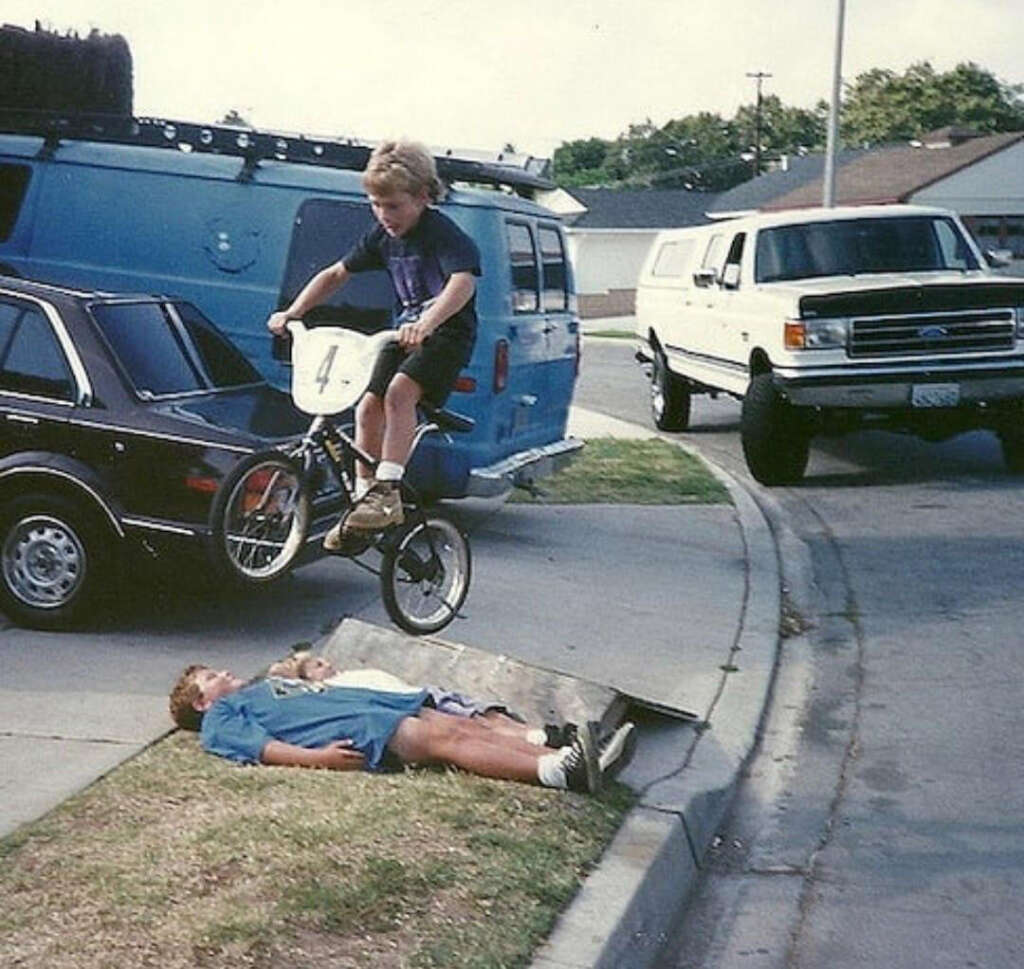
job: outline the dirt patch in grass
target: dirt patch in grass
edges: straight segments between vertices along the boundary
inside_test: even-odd
[[[619,825],[633,795],[617,784],[599,799],[479,778],[453,771],[417,770],[388,775],[345,774],[289,768],[239,767],[201,752],[195,735],[176,732],[51,813],[0,842],[0,945],[5,965],[45,969],[241,967],[302,969],[525,966]]]
[[[584,503],[658,504],[688,504],[729,502],[728,491],[702,461],[676,445],[659,439],[623,439],[603,437],[588,440],[581,455],[562,471],[541,481],[535,496],[517,488],[509,499],[514,502],[563,504]]]

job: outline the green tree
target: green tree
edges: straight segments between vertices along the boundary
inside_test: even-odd
[[[990,72],[973,63],[962,63],[946,73],[937,73],[928,61],[912,64],[903,74],[878,68],[862,73],[846,89],[842,107],[841,128],[844,141],[855,144],[869,144],[890,141],[905,141],[936,129],[951,125],[963,125],[984,132],[997,132],[1024,128],[1024,102],[1021,98],[1022,86],[1010,86],[1001,82]]]

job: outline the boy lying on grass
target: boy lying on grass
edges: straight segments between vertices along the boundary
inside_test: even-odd
[[[238,762],[373,771],[401,765],[448,764],[482,776],[518,781],[594,794],[601,790],[602,774],[596,724],[590,722],[578,728],[571,743],[554,750],[537,745],[526,726],[512,721],[519,733],[489,725],[484,716],[450,714],[428,706],[429,690],[413,688],[412,692],[339,685],[291,676],[270,675],[247,683],[227,671],[194,664],[184,671],[170,694],[170,715],[181,728],[199,731],[203,749]],[[620,753],[608,762],[608,771],[617,764],[628,745],[618,743]]]

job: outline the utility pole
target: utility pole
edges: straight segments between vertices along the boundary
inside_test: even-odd
[[[829,208],[835,205],[836,158],[838,147],[838,126],[840,105],[842,49],[843,41],[845,6],[845,0],[838,0],[838,8],[832,91],[828,123],[824,178],[823,179],[823,207]]]
[[[755,177],[761,174],[762,134],[762,83],[764,79],[772,77],[772,73],[758,72],[747,72],[746,77],[756,79],[757,90],[756,103],[756,122],[755,145]]]

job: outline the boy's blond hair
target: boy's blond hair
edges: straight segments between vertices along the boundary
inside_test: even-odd
[[[192,664],[184,670],[170,693],[169,702],[169,711],[174,722],[182,729],[199,732],[204,714],[195,708],[194,704],[201,699],[202,693],[196,681],[195,674],[206,667],[202,664]]]
[[[431,202],[438,202],[444,196],[444,186],[438,176],[434,158],[425,146],[417,142],[401,140],[391,140],[380,143],[372,152],[362,179],[364,187],[368,192],[385,195],[401,190],[416,195],[425,190]]]

